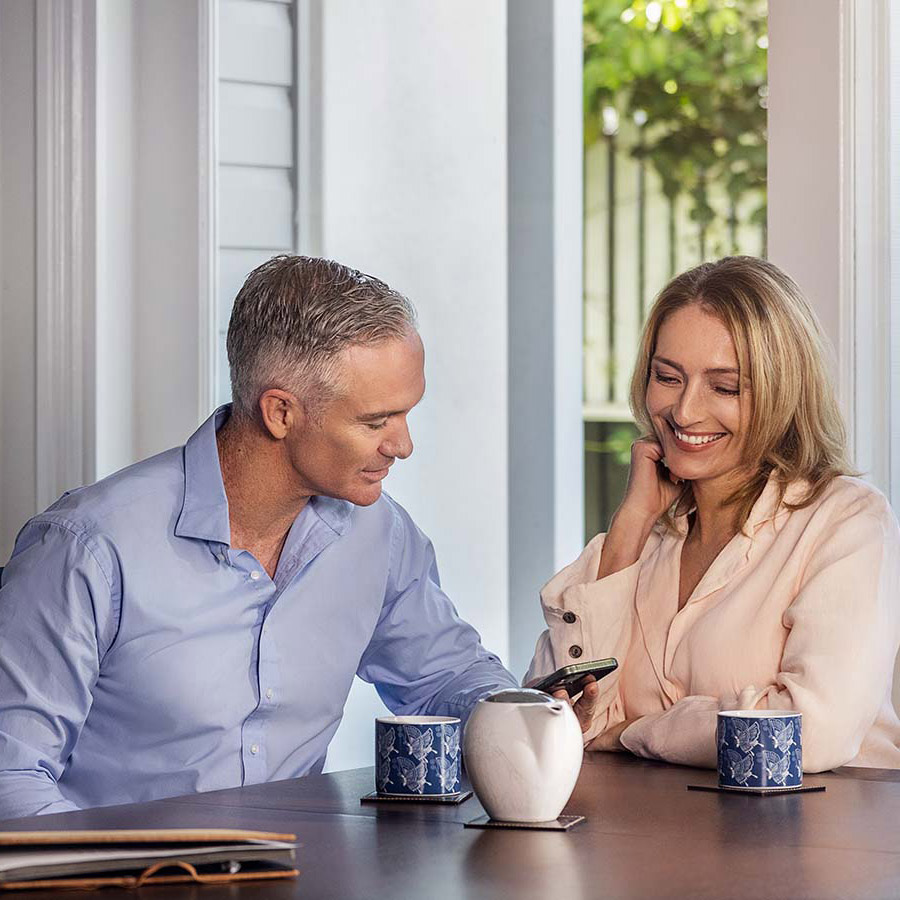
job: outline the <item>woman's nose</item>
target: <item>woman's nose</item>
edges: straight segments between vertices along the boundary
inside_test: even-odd
[[[702,419],[701,403],[697,386],[687,382],[683,387],[678,399],[673,408],[673,412],[676,425],[687,428]]]

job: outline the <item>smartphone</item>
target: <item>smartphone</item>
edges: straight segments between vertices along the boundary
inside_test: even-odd
[[[618,662],[614,657],[605,659],[584,662],[562,667],[531,687],[551,694],[560,690],[566,690],[569,696],[573,697],[583,690],[583,682],[587,676],[592,675],[598,681],[618,668]]]

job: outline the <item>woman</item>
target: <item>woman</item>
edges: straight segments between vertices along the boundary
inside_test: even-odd
[[[548,630],[540,637],[528,678],[541,676],[573,661],[617,657],[618,672],[588,686],[576,705],[588,749],[626,749],[640,756],[714,768],[716,711],[723,708],[785,709],[803,712],[804,769],[813,773],[845,764],[900,768],[900,723],[891,703],[891,681],[900,638],[900,530],[888,503],[878,491],[847,473],[844,429],[827,373],[823,339],[814,315],[795,283],[771,263],[746,256],[702,265],[675,278],[659,295],[645,327],[631,389],[632,410],[645,435],[633,445],[628,486],[607,534],[594,537],[577,560],[550,580],[541,593]]]

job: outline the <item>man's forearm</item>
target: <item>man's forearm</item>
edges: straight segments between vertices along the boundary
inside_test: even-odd
[[[0,772],[0,820],[78,810],[77,806],[64,798],[56,784],[48,776],[37,771],[8,770]]]
[[[428,704],[428,714],[458,716],[464,724],[478,700],[502,689],[519,687],[518,681],[514,677],[495,656],[487,656],[475,662],[465,670],[447,681]]]

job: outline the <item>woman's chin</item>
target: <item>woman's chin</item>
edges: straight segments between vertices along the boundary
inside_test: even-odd
[[[701,481],[710,477],[714,477],[715,473],[711,473],[708,466],[697,464],[692,465],[690,461],[684,462],[678,459],[674,466],[670,465],[669,470],[670,474],[681,480],[690,482]]]
[[[734,471],[728,471],[712,470],[698,466],[694,467],[687,465],[669,469],[671,474],[685,482],[689,482],[696,486],[731,483],[732,480],[740,484],[740,479]]]

